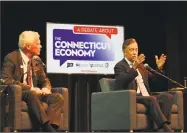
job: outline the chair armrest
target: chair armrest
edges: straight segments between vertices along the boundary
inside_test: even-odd
[[[172,95],[174,99],[173,102],[173,104],[176,104],[178,108],[178,118],[180,129],[184,129],[184,112],[183,107],[184,109],[183,104],[183,92],[181,91],[177,91],[170,89],[172,90],[168,91],[168,93]],[[166,93],[166,92],[156,92],[157,94]]]
[[[174,105],[175,103],[178,107],[178,115],[179,119],[178,117],[179,123],[179,125],[180,129],[184,129],[184,109],[183,105],[184,107],[183,102],[183,92],[181,91],[169,91],[170,94],[173,95],[174,99]]]
[[[182,106],[183,108],[183,95],[182,91],[169,91],[169,94],[173,95],[174,99],[174,104],[179,105],[177,106]]]
[[[173,103],[179,106],[183,106],[183,95],[182,91],[168,91],[164,92],[154,92],[151,94],[156,95],[164,93],[168,93],[172,95],[174,99],[174,102]]]
[[[64,87],[55,87],[57,88],[52,88],[52,93],[57,93],[62,94],[62,95],[64,99],[63,114],[63,129],[65,130],[69,130],[69,96],[68,89]]]
[[[91,100],[91,116],[92,130],[125,130],[134,129],[136,126],[136,92],[133,90],[122,90],[118,91],[102,92],[92,93]]]
[[[5,127],[5,118],[6,120],[5,115],[5,93],[2,92],[4,91],[0,91],[0,121],[1,119],[0,126],[0,132],[2,132],[4,127]]]
[[[15,129],[19,129],[21,128],[21,124],[20,120],[21,116],[21,111],[22,95],[22,87],[18,85],[11,85],[6,88],[4,92],[6,92],[7,95],[6,96],[5,100],[6,104],[7,122],[10,127],[11,128]]]

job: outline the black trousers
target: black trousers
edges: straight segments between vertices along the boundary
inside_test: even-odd
[[[61,113],[63,108],[64,103],[64,99],[63,99],[62,95],[58,94],[59,93],[54,93],[45,95],[37,94],[36,92],[32,91],[24,91],[22,94],[22,100],[26,102],[28,107],[29,115],[34,128],[38,128],[43,124],[49,121],[49,123],[54,125],[58,127],[60,124]],[[42,102],[46,102],[48,105],[47,111],[46,109],[45,111],[42,105]]]
[[[165,123],[169,124],[171,123],[170,120],[171,114],[171,110],[173,103],[173,96],[171,94],[167,93],[161,93],[163,94],[148,96],[137,96],[137,103],[141,103],[145,105],[148,109],[148,112],[151,117],[155,122],[158,128],[162,128],[162,125]]]

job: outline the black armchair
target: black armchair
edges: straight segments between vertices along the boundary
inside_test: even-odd
[[[128,131],[132,132],[134,130],[150,130],[153,128],[154,124],[149,118],[146,113],[147,111],[146,107],[142,104],[138,103],[136,103],[136,92],[133,90],[125,90],[115,91],[114,88],[115,79],[104,78],[99,81],[100,83],[101,88],[102,92],[100,92],[92,93],[91,102],[91,125],[92,131]],[[184,128],[183,107],[183,95],[181,91],[169,91],[168,93],[172,94],[174,97],[174,103],[172,107],[171,122],[171,128],[174,130],[181,130],[182,133]],[[159,92],[157,93],[161,93],[163,92]]]
[[[16,87],[21,89],[12,89],[11,87],[7,87],[5,90],[0,92],[1,106],[1,130],[7,131],[5,130],[12,131],[25,131],[32,130],[32,126],[31,121],[29,117],[27,104],[23,101],[22,100],[22,92],[21,87]],[[63,110],[60,117],[61,117],[61,122],[60,126],[58,130],[68,131],[69,127],[69,108],[68,93],[68,89],[63,87],[59,87],[57,88],[52,88],[52,92],[59,93],[63,95],[64,99],[64,105]],[[42,105],[44,106],[44,109],[47,109],[48,107],[47,103],[44,103],[43,101]]]

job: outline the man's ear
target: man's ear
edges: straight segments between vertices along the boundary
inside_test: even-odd
[[[26,49],[30,50],[31,49],[31,45],[27,44],[26,45]]]
[[[125,57],[126,53],[125,50],[123,50],[123,54]]]

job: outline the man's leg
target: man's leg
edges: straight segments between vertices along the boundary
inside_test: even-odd
[[[156,97],[156,98],[159,103],[160,107],[162,111],[162,112],[167,119],[168,120],[168,124],[171,124],[171,111],[173,103],[173,96],[171,94],[167,93],[163,93],[159,95],[155,95],[154,97]]]
[[[42,101],[47,103],[48,105],[47,114],[49,118],[49,122],[52,126],[53,128],[57,129],[59,127],[60,123],[61,113],[63,112],[64,100],[63,96],[61,94],[57,93],[53,93],[51,94],[45,95],[42,97]]]
[[[36,119],[41,125],[44,129],[46,131],[51,132],[55,132],[55,130],[50,126],[48,122],[49,122],[49,118],[45,112],[45,111],[42,106],[41,103],[40,99],[40,95],[33,91],[25,91],[22,93],[22,97],[23,101],[25,101],[27,104],[30,116],[31,114],[32,116],[30,117],[34,118],[32,117],[36,118]]]
[[[157,99],[155,97],[151,96],[137,96],[137,103],[141,103],[148,107],[148,110],[151,117],[152,117],[156,124],[158,128],[160,128],[164,127],[164,130],[167,131],[172,132],[172,130],[168,127],[167,123],[168,121],[162,112],[158,103]]]

